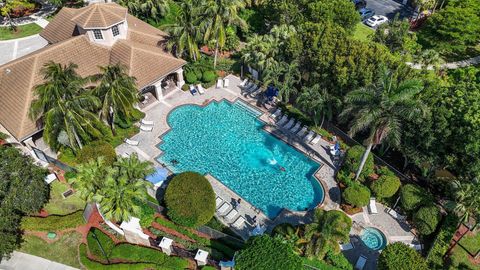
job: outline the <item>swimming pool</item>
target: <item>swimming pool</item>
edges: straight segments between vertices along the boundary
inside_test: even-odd
[[[224,101],[212,102],[204,107],[193,105],[180,106],[170,113],[167,120],[171,130],[162,137],[162,143],[158,146],[164,153],[158,157],[158,161],[165,164],[175,173],[187,171],[194,171],[204,174],[209,173],[225,185],[262,211],[270,218],[275,218],[284,207],[294,211],[301,211],[312,208],[322,201],[324,194],[321,186],[313,175],[320,165],[277,138],[262,129],[264,123],[257,119],[258,114],[238,102],[232,103]]]
[[[363,243],[369,248],[373,250],[380,250],[386,247],[386,238],[383,233],[379,230],[375,228],[371,227],[366,227],[362,232],[360,237]]]

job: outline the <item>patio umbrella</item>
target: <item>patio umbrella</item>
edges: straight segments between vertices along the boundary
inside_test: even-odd
[[[166,180],[166,179],[168,175],[168,170],[164,168],[156,168],[156,171],[152,174],[146,177],[146,180],[150,182],[155,185],[156,185]]]
[[[251,235],[253,236],[264,235],[262,234],[266,231],[266,227],[263,227],[258,224],[257,224],[255,228],[252,230]]]

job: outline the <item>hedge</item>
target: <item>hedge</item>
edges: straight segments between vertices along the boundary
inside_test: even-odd
[[[385,249],[381,252],[377,262],[377,266],[378,270],[427,270],[428,268],[426,263],[419,253],[405,244],[400,242],[395,242],[395,243],[387,245]]]
[[[441,215],[440,211],[438,207],[434,205],[430,205],[428,206],[423,206],[414,214],[413,218],[413,222],[415,226],[422,235],[429,235],[434,232],[437,226],[441,219]]]
[[[443,223],[439,231],[427,256],[427,262],[431,269],[442,269],[445,264],[443,258],[448,249],[450,245],[450,242],[456,231],[457,226],[458,222],[458,217],[452,214],[450,214],[445,218]]]
[[[372,182],[370,186],[372,191],[375,195],[376,197],[383,198],[389,198],[393,196],[397,192],[400,187],[401,183],[399,178],[397,176],[393,175],[394,176],[388,175],[381,175],[377,180]]]
[[[141,262],[154,263],[155,265],[163,267],[167,269],[183,269],[188,267],[188,261],[184,259],[177,257],[170,257],[162,252],[158,250],[151,248],[134,245],[125,243],[115,246],[111,253],[111,258],[116,259],[123,259],[128,260],[134,262]]]
[[[77,159],[78,163],[87,163],[88,161],[95,160],[99,157],[103,157],[106,165],[112,165],[116,158],[116,154],[115,150],[112,145],[104,141],[96,141],[90,143],[82,148],[77,155]]]
[[[110,258],[110,254],[115,246],[115,244],[111,238],[100,230],[95,228],[91,229],[87,236],[87,240],[88,248],[90,252],[90,254],[96,257],[101,260],[107,260],[99,245],[101,245],[107,257]],[[95,235],[98,240],[98,243],[95,237]]]
[[[205,224],[213,217],[215,210],[215,194],[211,185],[207,179],[201,174],[193,172],[184,172],[174,177],[167,187],[165,195],[165,201],[167,208],[167,215],[175,222],[181,225],[189,227],[197,227]]]
[[[215,72],[211,70],[206,70],[208,71],[204,71],[202,75],[202,80],[204,83],[208,83],[214,81],[216,77]]]
[[[356,207],[362,207],[368,205],[370,197],[370,190],[366,187],[360,184],[356,184],[354,185],[349,187],[345,189],[342,195],[347,203]]]
[[[347,151],[344,163],[343,165],[348,172],[352,173],[356,173],[360,165],[361,160],[363,155],[365,151],[365,147],[358,145],[352,147]],[[370,175],[374,173],[374,159],[372,154],[369,154],[359,178],[360,181],[364,181]]]
[[[185,79],[188,84],[192,84],[196,83],[198,79],[194,72],[186,72],[185,75]]]
[[[22,221],[22,226],[21,226],[23,230],[34,231],[56,231],[71,228],[75,228],[84,223],[83,215],[83,211],[78,211],[67,215],[61,216],[53,215],[46,217],[24,217]]]
[[[400,193],[401,203],[404,210],[411,211],[416,209],[420,206],[432,201],[432,199],[428,192],[419,186],[411,184],[407,184],[402,187]]]

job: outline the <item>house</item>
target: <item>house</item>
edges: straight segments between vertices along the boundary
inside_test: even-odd
[[[13,139],[30,148],[42,148],[43,142],[41,138],[42,124],[31,120],[28,115],[30,104],[35,98],[33,88],[44,81],[41,71],[42,67],[50,61],[63,64],[74,63],[78,65],[77,73],[81,76],[93,75],[100,72],[99,66],[119,63],[127,67],[130,75],[136,77],[138,90],[143,94],[150,92],[156,99],[160,100],[169,92],[180,87],[184,84],[182,67],[186,64],[184,60],[174,57],[163,49],[167,34],[128,14],[127,9],[115,3],[96,3],[79,9],[63,8],[40,34],[44,38],[48,41],[49,45],[37,51],[0,66],[0,131],[8,133]]]

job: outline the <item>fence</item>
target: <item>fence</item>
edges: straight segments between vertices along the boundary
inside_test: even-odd
[[[202,226],[196,229],[198,231],[209,236],[210,238],[215,239],[221,239],[237,243],[243,245],[244,241],[240,239],[224,233],[214,229],[207,226]]]
[[[75,169],[46,154],[41,150],[34,147],[32,147],[33,150],[35,154],[40,160],[50,163],[54,164],[57,167],[61,169],[66,172],[74,171]]]

